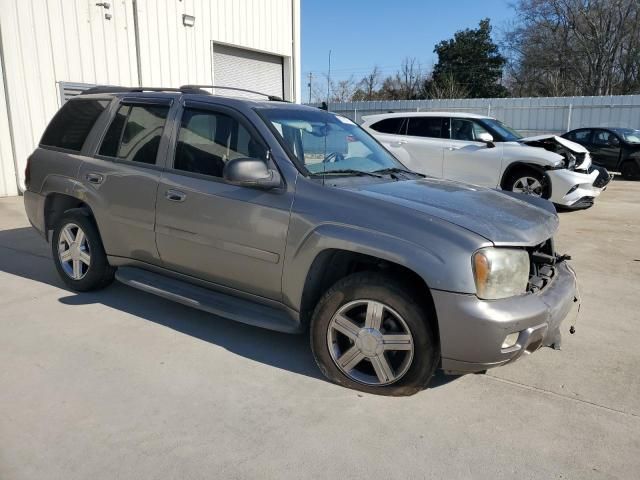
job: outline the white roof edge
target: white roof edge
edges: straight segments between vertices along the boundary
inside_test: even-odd
[[[465,112],[456,112],[436,111],[414,112],[409,111],[405,112],[397,112],[373,114],[361,116],[362,120],[377,119],[400,117],[417,117],[424,116],[422,117],[437,116],[445,116],[463,118],[473,118],[484,119],[493,118],[486,115],[483,115]]]

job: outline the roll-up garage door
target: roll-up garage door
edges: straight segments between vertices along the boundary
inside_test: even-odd
[[[213,73],[215,85],[247,89],[284,98],[283,67],[283,57],[217,44],[213,44]],[[231,94],[220,90],[220,94]],[[234,97],[241,93],[233,93]]]

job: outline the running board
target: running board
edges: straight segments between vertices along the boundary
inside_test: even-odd
[[[117,280],[127,285],[197,309],[239,322],[272,330],[288,333],[297,333],[301,331],[299,323],[288,314],[286,310],[254,302],[205,288],[180,280],[139,268],[133,267],[119,267],[115,275]]]

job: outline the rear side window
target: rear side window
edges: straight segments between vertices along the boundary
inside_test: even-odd
[[[241,125],[236,119],[223,113],[186,108],[183,114],[175,152],[174,169],[217,177],[222,177],[225,163],[229,160],[242,157],[248,157],[266,160],[266,150],[262,143],[255,139],[246,128]]]
[[[370,128],[376,131],[381,133],[398,134],[404,134],[403,124],[405,119],[401,117],[394,117],[381,120],[371,125]]]
[[[118,110],[104,138],[99,151],[100,155],[108,156],[138,163],[155,164],[159,145],[169,109],[169,106],[149,105],[121,105]]]
[[[58,112],[54,117],[48,126],[41,140],[41,145],[66,149],[79,152],[99,116],[105,109],[110,102],[106,100],[80,99],[74,99],[67,102]]]
[[[443,136],[443,119],[439,117],[410,117],[407,130],[407,135],[424,137],[435,138],[448,138],[449,135],[448,130],[448,124],[446,127],[446,135]]]

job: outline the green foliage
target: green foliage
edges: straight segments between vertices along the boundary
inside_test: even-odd
[[[442,41],[435,46],[434,51],[438,56],[438,62],[434,67],[431,79],[425,82],[425,88],[426,92],[442,91],[444,86],[449,87],[452,82],[458,85],[460,90],[465,90],[469,98],[480,98],[503,97],[508,95],[507,89],[499,83],[506,60],[500,53],[498,46],[491,40],[491,28],[489,19],[483,19],[477,29],[467,29],[456,32],[452,39]]]

